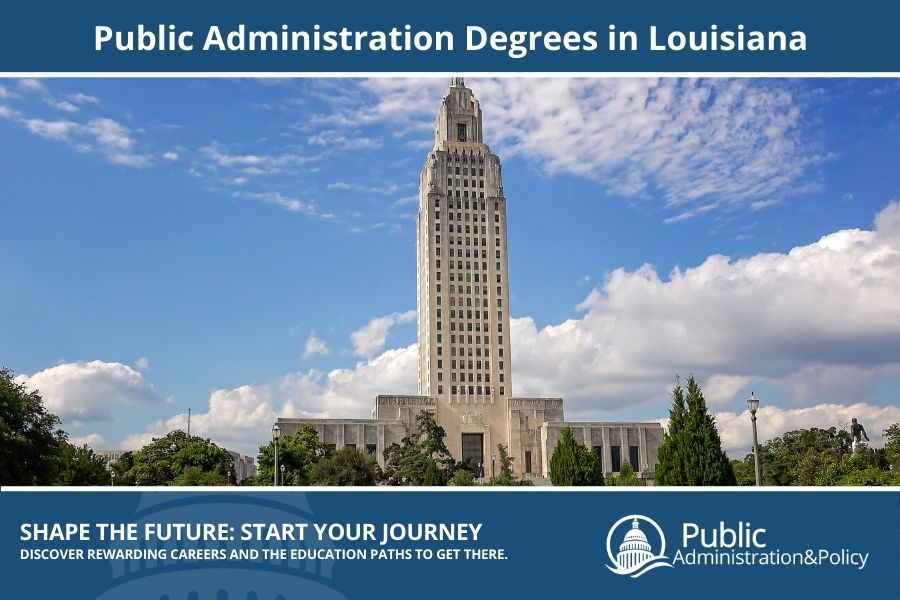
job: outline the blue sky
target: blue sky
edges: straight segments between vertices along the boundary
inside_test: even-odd
[[[196,431],[234,449],[255,453],[275,415],[366,416],[374,393],[415,392],[415,217],[418,174],[432,140],[432,122],[448,79],[126,79],[0,80],[0,207],[5,220],[0,243],[0,362],[42,393],[72,436],[98,447],[134,446],[177,425],[191,406]],[[658,419],[666,417],[673,375],[694,372],[705,385],[729,448],[747,445],[743,411],[751,388],[763,399],[762,437],[796,427],[838,425],[857,415],[873,434],[900,417],[900,207],[900,83],[893,79],[746,79],[466,79],[484,108],[486,141],[503,161],[509,225],[513,365],[517,395],[563,395],[569,419]]]

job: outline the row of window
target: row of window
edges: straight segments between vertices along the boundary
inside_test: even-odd
[[[467,152],[464,149],[461,155],[458,149],[454,149],[452,153],[448,152],[447,157],[449,162],[453,162],[457,164],[473,164],[484,165],[484,159],[483,155],[477,155],[471,152]],[[459,131],[459,126],[463,127],[463,131],[465,131],[465,124],[458,124],[458,133]],[[471,160],[468,159],[471,155]]]
[[[471,204],[471,209],[474,210],[486,211],[485,205],[482,192],[480,201],[476,202],[473,195],[473,198]],[[465,200],[455,199],[455,208],[460,211],[463,207],[466,211],[470,209],[470,202],[466,199]],[[439,209],[441,208],[441,198],[436,198],[434,204],[434,208]],[[454,201],[451,197],[448,201],[448,209],[454,209]],[[499,201],[494,201],[494,211],[499,211]],[[495,222],[499,214],[500,213],[495,213]],[[457,198],[459,198],[457,193]]]
[[[480,306],[487,309],[487,298],[482,298],[480,303],[478,302],[478,298],[475,298],[475,306],[476,308]],[[456,299],[454,296],[450,296],[450,306],[456,306]],[[501,308],[503,305],[503,301],[501,298],[497,298],[497,308]],[[466,298],[466,306],[472,306],[472,298]],[[440,306],[441,304],[441,298],[439,295],[437,298],[437,305]],[[459,305],[462,306],[463,299],[461,297],[459,300]]]
[[[478,222],[480,216],[480,222],[486,222],[486,215],[482,213],[481,215],[466,212],[466,213],[459,212],[455,213],[451,211],[446,213],[449,221],[455,221],[470,222],[470,215],[472,217],[471,222]],[[434,220],[441,220],[441,214],[440,210],[434,210]],[[495,214],[494,222],[499,224],[499,214]],[[495,227],[495,233],[499,235],[499,227]],[[482,233],[484,233],[484,227],[482,227]]]
[[[452,234],[449,238],[449,244],[463,246],[463,237],[458,237],[454,238]],[[435,244],[441,244],[441,237],[439,233],[435,235]],[[500,249],[495,250],[495,257],[499,259],[500,257]],[[466,246],[470,246],[470,238],[467,237],[465,243]],[[499,246],[499,238],[496,238],[495,246]],[[485,246],[486,244],[482,238],[481,246]],[[478,240],[476,239],[476,245],[478,245]]]
[[[451,334],[451,356],[457,356],[457,337],[458,343],[462,344],[466,343],[471,346],[473,343],[473,335],[464,336],[460,335],[458,336]],[[443,356],[441,334],[437,335],[437,356]],[[459,356],[466,356],[465,352],[466,348],[459,347]],[[484,356],[489,356],[489,347],[483,347]],[[498,356],[502,358],[504,355],[502,347],[498,348]],[[481,336],[475,336],[476,340],[474,343],[481,344]],[[472,348],[468,346],[468,356],[472,357]],[[489,340],[485,335],[483,341],[486,345]],[[499,336],[501,341],[502,346],[502,336]]]
[[[455,271],[450,271],[449,276],[449,280],[463,282],[463,273]],[[474,283],[487,283],[488,276],[486,274],[480,277],[479,273],[474,273]],[[472,273],[465,273],[465,282],[470,283],[472,282]],[[496,282],[501,284],[501,274],[497,273],[496,276]],[[457,268],[461,270],[463,269],[461,262]],[[437,268],[440,268],[441,264],[436,264]],[[453,266],[451,263],[450,267],[452,270]],[[466,269],[471,268],[467,266]]]
[[[468,395],[488,395],[491,389],[487,386],[459,386],[453,385],[450,389],[452,395],[464,395],[468,393]],[[443,394],[443,385],[438,385],[438,395]],[[505,388],[500,386],[499,393],[501,396],[505,395]]]
[[[460,309],[458,312],[452,308],[450,311],[450,318],[456,318],[458,313],[459,318],[473,319],[473,311],[471,310],[464,311]],[[481,311],[475,309],[474,314],[474,319],[481,319]],[[442,309],[438,308],[436,310],[436,318],[439,319],[442,317]],[[497,320],[502,322],[502,311],[498,310],[497,313]],[[484,318],[488,318],[488,312],[484,310]]]
[[[457,175],[469,175],[469,168],[464,166],[462,169],[462,173],[460,173],[460,166],[456,165],[454,173]],[[479,167],[477,175],[480,176],[484,176],[484,169]],[[476,175],[476,169],[473,167],[471,170],[471,175]]]
[[[449,248],[449,256],[452,258],[479,258],[479,250],[477,249],[473,250],[469,248],[465,248],[465,255],[463,255],[463,249],[461,248],[457,250],[454,248]],[[486,258],[487,254],[487,250],[480,250],[480,258]],[[437,256],[441,256],[441,246],[436,246],[435,251]],[[496,267],[499,271],[501,263],[497,262]]]
[[[482,364],[484,364],[484,368],[490,368],[490,364],[489,361],[473,360],[468,360],[467,364],[465,360],[455,360],[455,359],[451,361],[451,369],[456,369],[459,363],[459,368],[472,370],[475,368],[482,369]],[[437,361],[437,369],[443,369],[443,360],[439,359]],[[500,360],[499,363],[499,370],[504,370],[504,361]],[[480,356],[480,347],[479,350],[478,356]],[[473,369],[473,364],[476,365]]]
[[[455,180],[452,178],[448,178],[448,187],[453,187],[455,182],[455,187],[477,187],[484,188],[484,179],[475,180],[463,179],[456,178]]]

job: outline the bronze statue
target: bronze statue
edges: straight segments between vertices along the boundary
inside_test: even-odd
[[[870,441],[862,424],[858,423],[856,418],[852,418],[850,430],[852,445],[852,451],[855,453],[857,446],[862,440]]]

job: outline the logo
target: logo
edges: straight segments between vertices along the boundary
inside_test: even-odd
[[[666,561],[665,550],[665,537],[661,528],[654,520],[642,515],[634,514],[623,517],[615,522],[609,531],[606,541],[606,548],[609,559],[612,564],[607,566],[613,573],[637,578],[649,571],[658,567],[672,567],[673,565]],[[654,530],[658,536],[658,552],[654,553],[652,544],[648,541],[647,534],[640,528],[641,522],[645,523],[647,531]],[[618,552],[614,554],[612,544],[614,538],[623,540],[618,547]],[[615,536],[621,535],[624,530],[624,535],[620,538]],[[621,527],[627,523],[631,526]]]

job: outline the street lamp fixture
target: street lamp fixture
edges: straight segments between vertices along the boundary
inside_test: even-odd
[[[278,479],[279,475],[278,446],[278,442],[281,432],[280,428],[276,421],[272,428],[272,437],[274,445],[274,485],[278,486],[279,482]]]
[[[495,464],[496,454],[495,452],[491,452],[491,470],[492,478],[496,477],[495,476]]]
[[[282,486],[284,485],[284,481],[285,465],[283,464],[280,465],[281,480],[281,484]]]
[[[756,415],[759,405],[759,401],[751,391],[751,395],[747,402],[751,417],[753,436],[753,448],[755,472],[755,478],[756,486],[761,486],[761,481],[759,455],[759,450],[757,434]]]

